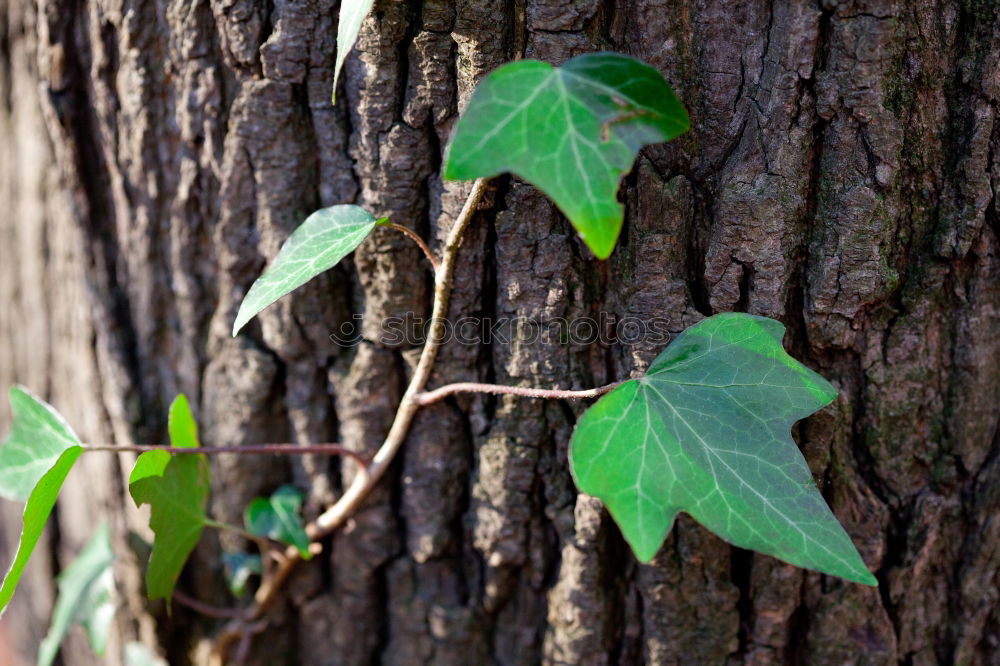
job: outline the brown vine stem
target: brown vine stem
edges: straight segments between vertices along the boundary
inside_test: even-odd
[[[491,384],[466,382],[449,384],[434,390],[420,393],[415,396],[416,402],[421,406],[429,405],[455,393],[470,392],[496,394],[510,394],[525,397],[547,399],[581,399],[597,397],[609,392],[625,382],[619,381],[596,388],[581,390],[540,389]]]
[[[172,594],[173,600],[183,605],[204,616],[220,619],[233,619],[241,617],[240,611],[232,609],[218,607],[201,601],[184,593],[179,590],[175,589]]]
[[[215,447],[175,447],[164,445],[84,445],[84,452],[134,452],[141,453],[153,451],[165,451],[172,454],[183,455],[198,454],[213,455],[217,454],[262,455],[333,455],[351,458],[362,467],[367,467],[369,461],[358,453],[336,444],[323,443],[311,445],[281,444],[269,444]]]
[[[408,236],[417,244],[424,254],[427,259],[431,264],[436,273],[439,268],[439,264],[437,259],[423,238],[418,235],[415,231],[404,226],[389,222],[382,222],[379,226],[389,228],[403,233]]]
[[[447,315],[456,261],[464,233],[471,221],[487,188],[488,179],[482,178],[475,181],[462,209],[449,232],[443,248],[440,262],[435,271],[435,286],[431,320],[432,324],[410,383],[401,400],[389,432],[368,466],[355,476],[351,484],[336,503],[305,528],[312,541],[321,539],[335,531],[355,512],[386,471],[405,440],[414,417],[420,406],[417,397],[424,389],[433,369],[437,354],[446,334],[445,319]],[[216,644],[212,659],[213,664],[224,664],[228,646],[236,642],[242,645],[253,622],[260,619],[276,600],[284,582],[300,559],[299,551],[290,547],[285,552],[286,556],[269,579],[262,582],[255,596],[255,605],[223,631]]]
[[[316,538],[322,538],[338,528],[355,510],[386,471],[395,455],[405,440],[413,419],[420,406],[416,399],[417,394],[423,391],[433,369],[437,354],[446,334],[445,320],[447,316],[456,260],[463,236],[486,190],[488,179],[481,178],[476,180],[459,216],[450,230],[442,252],[441,262],[436,272],[434,300],[431,317],[432,324],[425,344],[409,385],[403,396],[388,435],[369,466],[367,479],[356,479],[338,501],[315,521]]]

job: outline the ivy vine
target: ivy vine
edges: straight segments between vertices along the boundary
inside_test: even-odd
[[[486,76],[474,92],[448,146],[442,175],[449,180],[475,180],[467,200],[437,255],[416,233],[352,204],[332,206],[311,214],[287,239],[276,258],[245,294],[232,328],[234,337],[262,310],[348,256],[378,225],[396,229],[416,240],[430,261],[435,285],[431,328],[387,438],[370,460],[335,444],[204,447],[186,398],[178,396],[169,411],[169,446],[97,446],[84,444],[54,408],[22,386],[10,389],[13,428],[0,449],[0,495],[25,502],[23,530],[14,560],[0,587],[0,612],[7,606],[56,500],[61,485],[82,452],[131,450],[141,452],[129,477],[129,491],[137,505],[149,504],[154,539],[145,575],[149,599],[176,600],[229,621],[216,642],[216,658],[222,663],[236,644],[245,646],[271,608],[292,568],[319,550],[322,540],[346,522],[380,480],[405,441],[415,413],[422,407],[459,392],[511,393],[535,399],[599,399],[578,422],[571,441],[570,470],[580,491],[601,498],[640,562],[653,559],[682,510],[729,543],[762,552],[798,566],[869,585],[878,584],[821,495],[791,434],[791,425],[833,401],[838,393],[830,383],[788,355],[782,346],[785,329],[777,320],[729,312],[709,317],[681,333],[639,377],[585,391],[463,383],[427,389],[444,333],[455,263],[464,234],[494,176],[512,172],[549,195],[599,260],[612,254],[625,214],[617,197],[620,183],[643,146],[673,139],[690,128],[687,112],[657,70],[621,53],[597,53],[575,57],[559,67],[529,59],[511,63]],[[211,486],[207,454],[334,454],[353,461],[358,471],[342,496],[313,522],[302,523],[302,493],[289,485],[249,504],[242,527],[223,524],[206,514]],[[105,526],[59,580],[60,599],[38,663],[50,664],[70,623],[85,624],[95,650],[102,651],[108,626],[111,554]],[[234,531],[255,544],[260,553],[226,553],[225,562],[233,594],[242,597],[252,579],[260,578],[251,602],[236,609],[214,609],[175,590],[182,568],[206,527]],[[337,77],[372,1],[344,1],[338,33]]]

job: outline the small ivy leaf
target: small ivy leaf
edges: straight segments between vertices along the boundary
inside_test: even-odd
[[[10,391],[13,425],[12,431],[0,446],[0,495],[17,500],[26,501],[23,517],[23,526],[15,557],[0,586],[0,615],[6,609],[54,506],[63,482],[83,450],[78,438],[55,409],[22,387],[12,387]]]
[[[53,663],[63,640],[73,623],[81,624],[86,631],[92,650],[99,656],[104,654],[115,609],[113,598],[114,585],[112,567],[114,555],[111,545],[109,527],[106,523],[101,526],[73,562],[58,575],[58,596],[48,633],[40,645],[37,663],[41,666],[48,666]]]
[[[270,498],[255,498],[248,506],[245,512],[245,524],[248,531],[252,534],[277,540],[296,547],[304,559],[312,558],[309,549],[309,538],[304,529],[299,513],[303,500],[303,494],[292,485],[284,485],[274,492]]]
[[[338,22],[337,41],[337,50],[335,66],[333,88],[331,96],[331,103],[336,104],[336,91],[340,73],[347,56],[357,39],[362,22],[371,10],[375,0],[342,0]]]
[[[169,605],[173,590],[185,562],[199,540],[208,519],[205,511],[210,487],[208,459],[202,454],[172,455],[165,451],[150,451],[139,456],[130,475],[129,491],[137,506],[149,504],[151,508],[150,526],[155,536],[146,573],[147,594],[151,600],[165,599]],[[174,447],[189,448],[198,447],[197,432],[186,398],[180,394],[171,405],[169,418],[171,442]]]
[[[139,642],[131,642],[125,645],[123,660],[126,666],[168,666],[167,662],[156,655],[151,649]]]
[[[226,552],[221,556],[226,570],[228,586],[233,595],[239,598],[245,595],[250,577],[254,575],[262,575],[263,568],[261,555],[240,552]]]
[[[526,60],[508,64],[491,73],[475,90],[465,112],[459,120],[447,154],[444,178],[451,180],[466,180],[511,172],[535,185],[554,200],[598,259],[610,256],[622,226],[624,210],[616,198],[620,183],[644,145],[670,140],[690,128],[687,112],[657,70],[631,57],[613,53],[596,53],[577,56],[556,69],[545,62]]]
[[[352,205],[337,205],[315,211],[289,236],[269,268],[253,284],[241,304],[233,328],[233,337],[251,319],[267,307],[314,277],[331,268],[359,246],[376,226],[376,219],[362,208]]]
[[[570,463],[579,490],[603,500],[639,560],[650,561],[662,544],[678,512],[685,511],[705,527],[732,544],[771,555],[795,565],[873,586],[878,584],[814,484],[808,465],[789,434],[792,424],[830,403],[838,394],[827,381],[788,355],[782,347],[783,325],[771,319],[736,313],[715,315],[682,332],[660,355],[641,378],[622,384],[591,407],[579,421],[571,440]]]
[[[9,396],[13,418],[12,430],[0,446],[0,496],[17,501],[26,501],[38,482],[68,448],[80,445],[80,441],[66,421],[55,409],[23,387],[15,386],[10,389]]]

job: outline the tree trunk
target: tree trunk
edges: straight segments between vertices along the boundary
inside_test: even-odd
[[[21,382],[50,400],[89,443],[163,442],[166,407],[179,391],[192,399],[207,444],[335,441],[371,454],[388,428],[418,348],[381,337],[382,320],[429,314],[430,276],[418,251],[403,236],[382,229],[345,263],[265,312],[236,340],[228,335],[241,297],[298,222],[317,207],[352,201],[441,242],[471,186],[439,179],[443,146],[475,83],[492,68],[522,55],[557,63],[587,50],[618,50],[643,58],[664,73],[692,114],[692,131],[675,142],[644,149],[622,191],[628,217],[619,247],[608,262],[595,261],[545,196],[514,178],[497,178],[489,210],[478,215],[462,248],[451,314],[521,322],[486,343],[445,346],[431,385],[468,380],[581,389],[639,373],[665,345],[641,340],[572,344],[509,335],[552,320],[667,321],[673,333],[716,311],[740,310],[783,320],[790,350],[840,388],[839,400],[795,429],[822,491],[882,584],[876,589],[845,583],[730,546],[684,517],[651,566],[638,565],[599,502],[576,493],[565,461],[569,436],[584,404],[464,396],[421,411],[398,462],[362,510],[313,562],[300,566],[250,655],[258,664],[991,664],[1000,661],[1000,125],[1000,4],[994,0],[823,2],[680,0],[379,0],[349,60],[335,107],[329,104],[338,2],[282,0],[0,0],[0,386]],[[141,639],[176,664],[203,663],[218,622],[144,602],[141,566],[145,526],[124,491],[131,457],[93,453],[75,472],[0,633],[24,661],[33,659],[54,601],[53,573],[68,563],[102,519],[114,525],[120,607],[106,662],[91,657],[81,633],[63,651],[66,664],[120,663],[123,643]],[[339,460],[230,457],[213,460],[213,514],[234,523],[249,499],[289,480],[308,490],[310,516],[335,499],[344,483]],[[243,545],[209,533],[178,587],[207,602],[229,606],[218,552]],[[19,525],[19,506],[4,505],[0,553],[9,562]],[[329,336],[363,314],[361,344],[339,347]]]

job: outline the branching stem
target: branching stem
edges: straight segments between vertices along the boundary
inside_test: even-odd
[[[321,540],[343,525],[354,513],[385,473],[404,442],[418,409],[459,391],[517,395],[534,398],[563,399],[580,399],[600,396],[618,386],[621,382],[586,390],[537,389],[476,383],[459,383],[447,385],[431,391],[424,391],[447,331],[444,322],[447,317],[456,261],[464,233],[471,221],[486,190],[488,179],[477,179],[443,246],[440,262],[436,261],[423,239],[407,228],[389,223],[382,224],[406,233],[417,242],[435,269],[435,287],[430,330],[409,384],[400,402],[392,425],[383,443],[370,462],[362,460],[356,453],[344,450],[343,454],[359,462],[360,466],[351,483],[336,503],[304,528],[312,542]],[[283,585],[302,556],[296,548],[288,547],[274,569],[264,576],[255,596],[254,605],[230,623],[220,636],[213,655],[213,663],[222,663],[230,645],[237,643],[241,652],[246,650],[249,638],[278,597]],[[253,447],[232,447],[247,453]],[[303,451],[310,447],[290,447]],[[271,449],[262,452],[277,452]]]
[[[407,228],[389,223],[382,223],[408,235],[416,241],[435,268],[435,288],[431,319],[432,325],[409,384],[400,402],[392,425],[383,443],[370,462],[360,460],[356,453],[344,450],[344,454],[360,462],[360,466],[351,483],[337,502],[305,528],[311,541],[315,542],[331,534],[352,516],[385,473],[406,438],[417,411],[423,406],[431,404],[449,395],[460,392],[504,393],[536,398],[569,399],[596,397],[614,389],[621,382],[583,391],[536,389],[475,383],[450,384],[431,391],[424,391],[447,331],[444,322],[447,317],[456,261],[464,233],[471,221],[487,188],[487,179],[477,179],[443,246],[440,262],[436,261],[423,239]],[[289,546],[273,571],[265,575],[255,596],[254,605],[230,623],[220,636],[213,655],[213,663],[222,663],[229,648],[235,641],[240,647],[240,653],[246,650],[249,638],[278,597],[283,585],[301,557],[297,549]],[[251,447],[233,447],[247,453]]]
[[[388,435],[363,473],[356,474],[351,484],[335,504],[306,527],[307,533],[313,541],[326,537],[342,525],[356,510],[382,477],[405,440],[414,417],[420,406],[417,397],[423,390],[432,372],[438,351],[445,337],[446,330],[444,320],[448,313],[449,299],[453,281],[455,265],[464,232],[470,223],[487,188],[487,179],[478,179],[474,183],[469,195],[444,244],[440,263],[435,270],[435,288],[430,331],[409,385],[401,400]],[[301,557],[295,548],[287,548],[286,558],[268,580],[263,581],[255,596],[256,606],[247,613],[248,619],[259,619],[275,601],[283,583]]]

